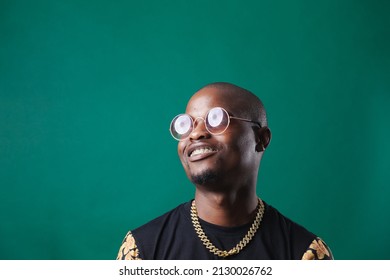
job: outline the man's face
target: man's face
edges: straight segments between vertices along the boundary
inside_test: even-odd
[[[225,132],[219,135],[212,135],[206,130],[204,120],[198,119],[194,125],[194,129],[187,139],[180,141],[178,145],[178,154],[187,175],[192,182],[197,185],[206,185],[215,187],[224,186],[238,182],[245,184],[246,178],[251,178],[254,171],[257,175],[258,163],[258,156],[256,152],[256,147],[255,134],[253,130],[254,124],[233,119],[232,118],[229,126]],[[193,96],[187,105],[186,114],[190,115],[194,120],[200,117],[204,119],[210,109],[216,107],[223,107],[232,116],[240,117],[241,108],[245,102],[238,102],[234,95],[220,92],[220,89],[214,88],[204,88]]]

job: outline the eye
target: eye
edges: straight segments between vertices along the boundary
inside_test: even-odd
[[[219,126],[223,122],[226,117],[226,114],[223,109],[219,108],[214,108],[210,110],[207,116],[207,121],[208,125],[215,128],[215,127]]]
[[[174,130],[175,130],[177,134],[183,135],[187,133],[191,128],[192,124],[192,122],[191,118],[187,115],[181,115],[177,117],[174,123]]]

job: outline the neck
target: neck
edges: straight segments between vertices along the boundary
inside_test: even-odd
[[[213,192],[207,192],[203,191],[198,187],[195,194],[195,199],[198,215],[202,220],[216,225],[228,227],[239,226],[253,221],[255,214],[258,202],[256,193],[254,189],[250,192],[219,193]]]

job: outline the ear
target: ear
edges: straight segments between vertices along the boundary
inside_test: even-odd
[[[256,151],[259,152],[264,152],[265,150],[268,146],[271,140],[271,133],[270,129],[266,126],[264,127],[262,127],[257,130],[256,131],[256,142],[257,140],[256,147]]]

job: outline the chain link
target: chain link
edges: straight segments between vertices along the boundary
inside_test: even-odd
[[[208,238],[204,232],[201,226],[198,218],[197,209],[195,203],[195,199],[192,203],[191,210],[191,219],[195,230],[198,236],[204,245],[210,252],[219,257],[225,258],[232,255],[237,254],[251,241],[260,226],[263,217],[264,211],[264,205],[261,199],[258,197],[258,203],[256,217],[249,230],[242,240],[234,247],[228,251],[218,249]]]

